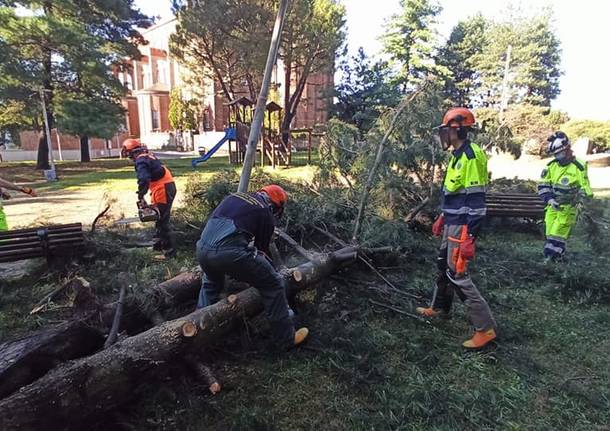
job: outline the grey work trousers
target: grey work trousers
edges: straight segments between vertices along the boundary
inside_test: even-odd
[[[224,288],[225,274],[237,280],[248,283],[259,291],[262,297],[266,315],[269,320],[273,337],[276,344],[282,347],[291,347],[294,343],[294,326],[289,316],[288,305],[283,280],[266,257],[252,247],[248,247],[247,242],[238,241],[215,246],[197,245],[197,257],[204,274],[197,308],[201,308],[216,303],[220,298],[220,294]]]
[[[437,262],[439,271],[430,307],[449,313],[452,306],[454,292],[465,305],[470,319],[476,331],[483,331],[496,328],[496,324],[488,304],[474,284],[466,267],[464,272],[458,273],[456,266],[459,255],[460,238],[463,226],[459,225],[445,225]]]

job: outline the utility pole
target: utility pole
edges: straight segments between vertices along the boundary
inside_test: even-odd
[[[47,111],[46,108],[44,89],[41,87],[40,91],[43,113],[44,121],[45,125],[46,139],[48,147],[49,154],[50,170],[51,171],[47,178],[50,181],[54,181],[58,178],[56,176],[56,171],[54,161],[50,129]]]
[[[504,111],[507,109],[509,97],[509,81],[510,65],[512,50],[512,45],[509,44],[507,49],[506,56],[504,74],[502,86],[502,93],[500,107],[500,122],[504,121],[503,120]]]
[[[264,119],[265,110],[273,69],[276,62],[279,47],[281,39],[281,35],[286,14],[290,0],[281,0],[280,3],[277,16],[275,23],[268,55],[262,84],[258,98],[255,112],[249,135],[245,158],[238,189],[239,192],[247,192],[251,175],[251,171],[255,161],[256,149]]]

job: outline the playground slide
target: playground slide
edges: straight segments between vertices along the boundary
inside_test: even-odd
[[[230,140],[235,140],[236,134],[235,128],[225,128],[225,134],[222,139],[209,150],[206,154],[199,158],[192,160],[192,168],[196,168],[199,163],[203,163],[210,159],[219,148],[225,143]]]

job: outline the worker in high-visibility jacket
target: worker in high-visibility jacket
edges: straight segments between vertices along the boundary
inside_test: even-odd
[[[567,240],[573,227],[576,222],[578,214],[577,204],[582,201],[593,196],[588,177],[587,163],[577,159],[572,152],[569,139],[565,133],[558,131],[549,137],[547,151],[555,157],[542,172],[538,187],[538,193],[547,205],[545,211],[545,228],[546,240],[544,248],[544,256],[547,261],[563,258],[565,254]]]
[[[496,338],[496,323],[487,303],[473,282],[468,271],[468,263],[475,257],[475,242],[486,214],[486,189],[488,182],[487,157],[481,148],[468,140],[468,134],[476,122],[473,114],[468,108],[452,108],[445,114],[442,125],[438,127],[441,142],[444,150],[453,149],[442,186],[442,213],[433,224],[433,235],[442,237],[438,261],[438,274],[434,291],[430,306],[416,308],[417,313],[426,317],[449,317],[452,305],[454,293],[464,302],[475,331],[472,337],[463,343],[464,348],[479,349]]]

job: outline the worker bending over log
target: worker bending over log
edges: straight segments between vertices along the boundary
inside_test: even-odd
[[[202,308],[218,302],[224,286],[225,275],[250,284],[260,292],[275,344],[281,348],[290,348],[303,342],[308,334],[308,328],[301,328],[296,333],[289,311],[283,279],[271,263],[269,249],[276,222],[282,216],[288,198],[287,193],[278,185],[269,185],[254,193],[236,193],[226,197],[212,213],[197,243],[197,257],[204,275],[197,308]]]

